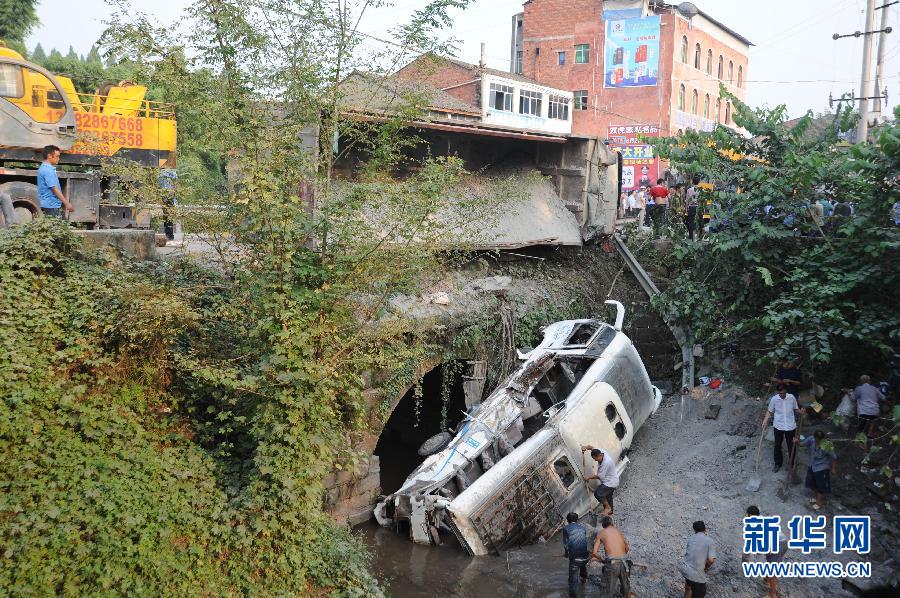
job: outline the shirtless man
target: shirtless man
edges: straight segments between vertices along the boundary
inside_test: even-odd
[[[629,573],[625,558],[629,551],[629,544],[621,532],[613,525],[612,520],[608,515],[601,520],[601,529],[597,535],[592,552],[591,557],[601,562],[609,561],[605,567],[605,587],[607,592],[606,597],[613,598],[619,595],[619,591],[629,598],[634,596],[630,589]],[[605,555],[605,559],[600,554],[601,544]]]

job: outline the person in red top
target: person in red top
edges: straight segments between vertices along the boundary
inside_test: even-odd
[[[659,178],[654,186],[650,188],[649,195],[652,199],[655,206],[653,213],[653,219],[654,229],[658,229],[665,224],[669,199],[669,191],[664,183],[664,179]]]

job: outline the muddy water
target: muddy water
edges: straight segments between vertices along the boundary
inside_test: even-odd
[[[411,598],[476,597],[489,596],[527,598],[567,596],[567,559],[563,558],[560,534],[555,535],[551,542],[514,549],[500,556],[469,557],[451,537],[444,547],[430,547],[416,545],[402,535],[371,522],[356,528],[373,553],[373,569],[394,598]],[[599,589],[588,582],[584,596],[599,596]]]

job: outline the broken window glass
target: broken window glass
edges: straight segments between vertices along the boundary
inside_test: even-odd
[[[554,462],[554,469],[556,474],[559,478],[566,490],[571,489],[575,484],[577,480],[573,467],[569,460],[565,457],[561,457]]]
[[[588,322],[586,323],[578,324],[570,335],[565,344],[567,346],[582,346],[587,345],[590,340],[599,328],[599,324],[595,322]]]

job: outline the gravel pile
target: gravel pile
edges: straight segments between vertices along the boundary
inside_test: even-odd
[[[753,472],[753,465],[765,406],[763,401],[748,396],[739,389],[732,387],[714,391],[706,389],[682,400],[678,397],[667,397],[657,413],[646,422],[633,443],[630,462],[615,497],[615,522],[630,541],[633,561],[649,565],[645,570],[635,568],[631,581],[637,596],[683,596],[683,579],[678,570],[693,521],[702,520],[707,524],[718,551],[717,563],[710,573],[708,596],[757,597],[767,595],[763,581],[744,578],[740,569],[742,530],[742,518],[748,505],[756,504],[764,514],[781,515],[784,533],[790,516],[810,513],[802,480],[806,470],[804,450],[797,468],[801,484],[785,486],[786,471],[772,474],[772,443],[764,440],[761,452],[759,474],[763,481],[759,492],[748,492],[745,487]],[[842,588],[840,580],[801,580],[781,579],[779,583],[780,595],[794,597],[853,596]],[[846,561],[871,559],[876,578],[884,579],[891,566],[881,567],[875,558],[835,555],[829,550],[815,552],[807,556],[790,549],[784,560]],[[839,479],[835,484],[833,500],[824,512],[830,518],[835,514],[872,514],[875,528],[880,517],[874,511],[845,509],[840,503],[842,486]],[[704,419],[708,405],[721,404],[721,412],[716,420]]]

